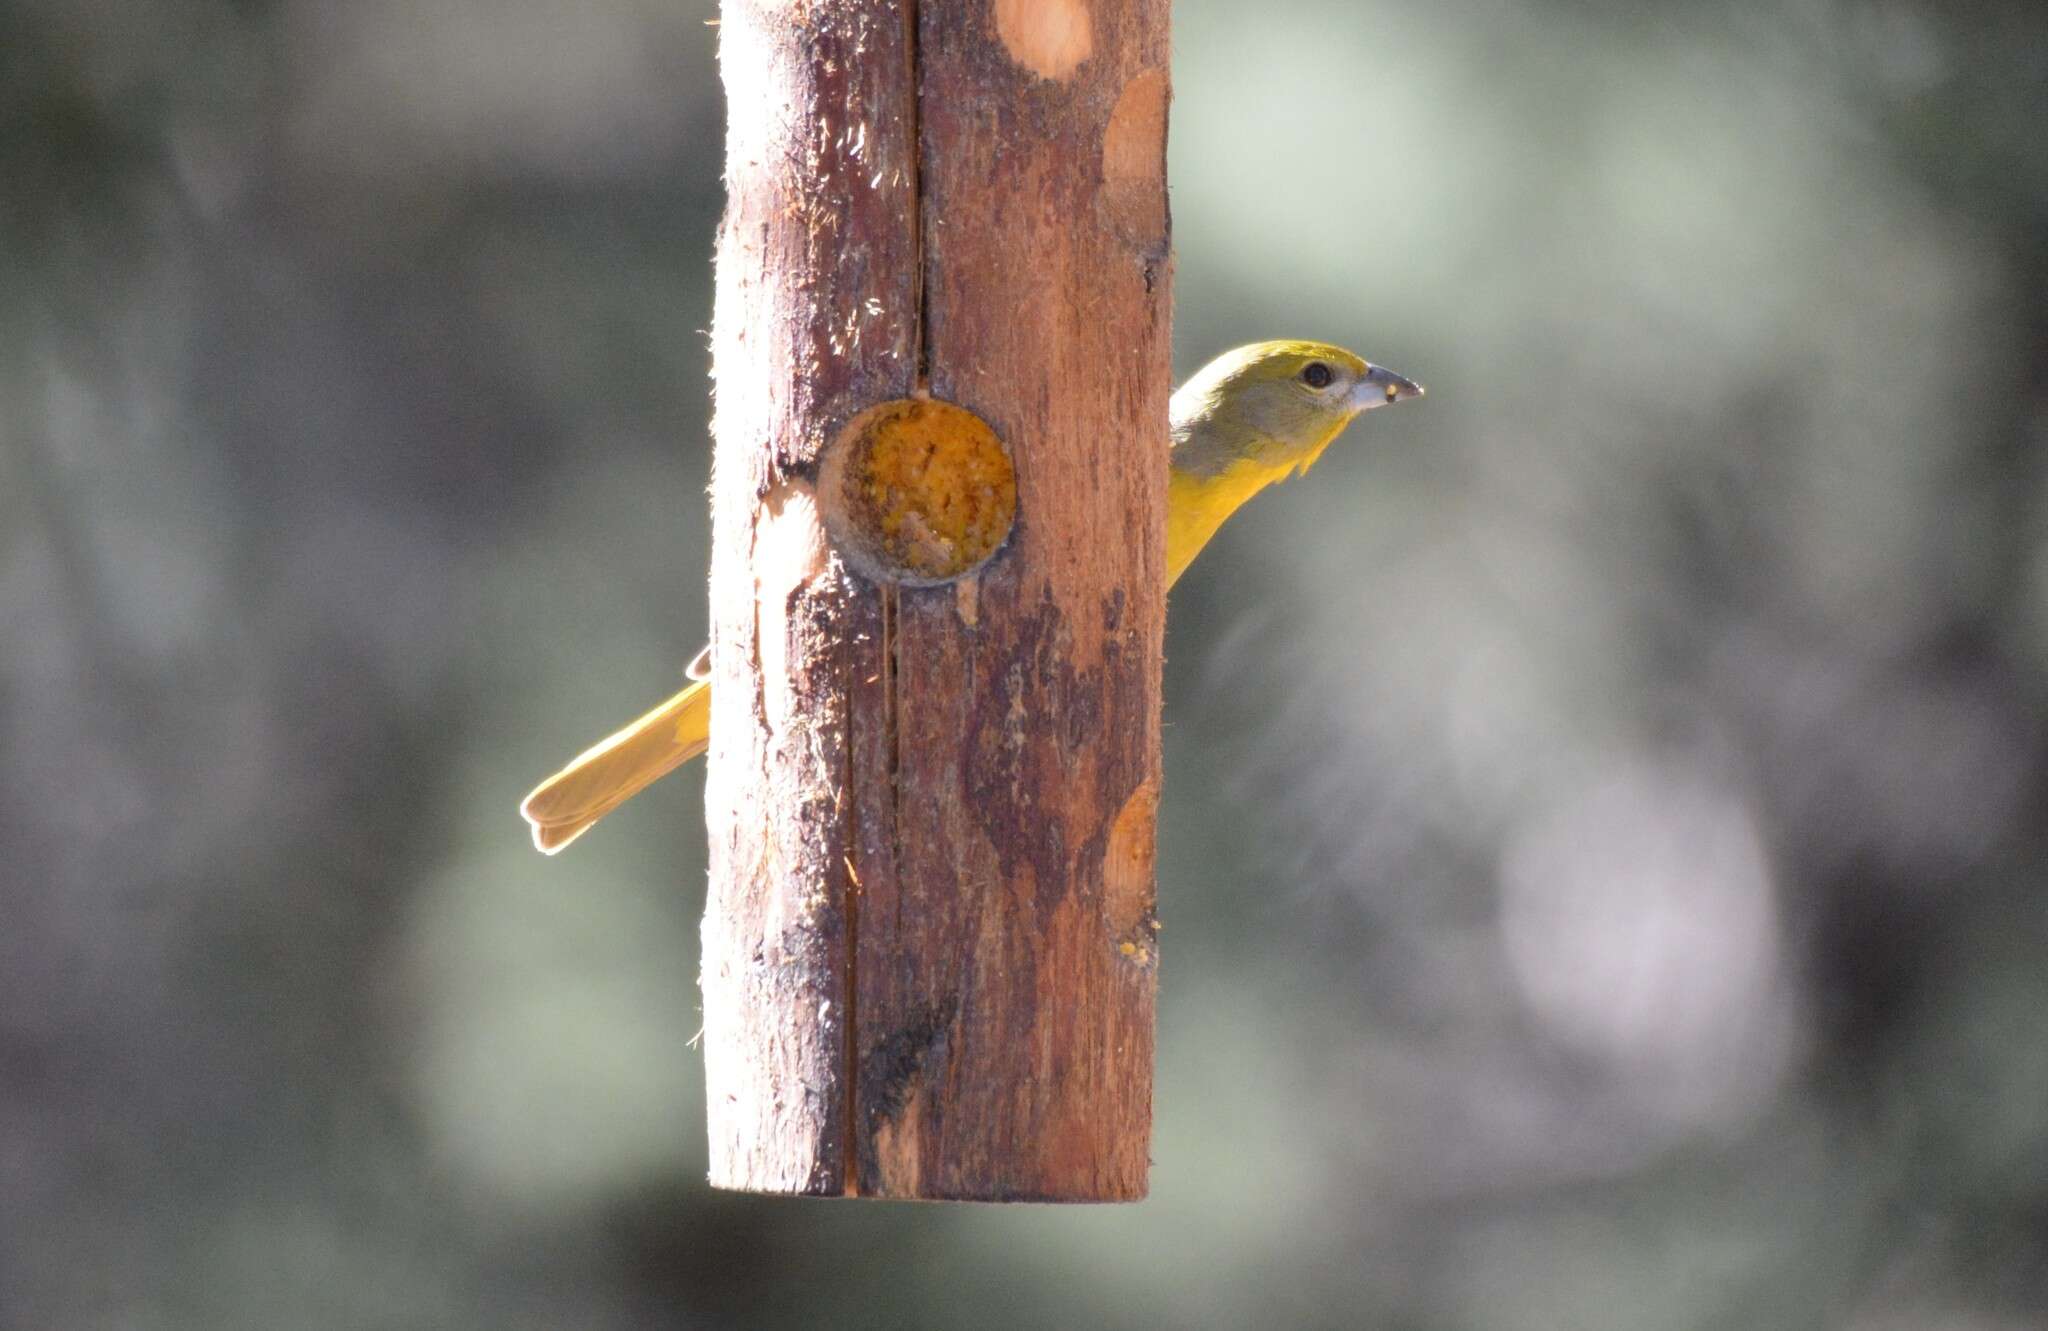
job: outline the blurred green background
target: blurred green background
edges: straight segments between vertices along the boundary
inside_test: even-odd
[[[700,771],[664,784],[557,863],[532,854],[513,805],[557,761],[672,688],[704,629],[707,328],[723,117],[708,4],[637,0],[0,0],[0,1325],[13,1328],[922,1326],[2015,1329],[2048,1326],[2048,20],[2033,4],[1874,0],[1178,4],[1172,149],[1181,373],[1238,341],[1289,334],[1334,339],[1429,383],[1428,403],[1370,417],[1314,473],[1249,508],[1177,588],[1169,637],[1160,1076],[1153,1199],[1125,1208],[963,1208],[759,1200],[706,1189],[695,980],[704,870]]]

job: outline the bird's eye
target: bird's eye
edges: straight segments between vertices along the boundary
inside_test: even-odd
[[[1302,370],[1300,377],[1309,387],[1320,390],[1329,386],[1333,379],[1333,374],[1329,366],[1321,362],[1312,362]]]

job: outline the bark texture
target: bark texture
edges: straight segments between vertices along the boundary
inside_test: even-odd
[[[1171,271],[1164,166],[1168,76],[1168,0],[726,0],[719,32],[730,122],[714,345],[717,390],[712,589],[714,710],[707,795],[712,855],[703,980],[712,1182],[757,1191],[926,1198],[1116,1200],[1142,1197],[1147,1177],[1156,981],[1153,851],[1157,785]],[[939,587],[897,587],[852,573],[827,538],[814,493],[819,453],[846,421],[881,401],[926,393],[974,410],[1007,442],[1016,462],[1018,518],[1008,545],[977,573]]]

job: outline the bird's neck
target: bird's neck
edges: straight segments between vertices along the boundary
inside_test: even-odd
[[[1169,479],[1167,550],[1167,587],[1171,587],[1213,535],[1238,508],[1265,487],[1295,471],[1293,464],[1274,467],[1244,457],[1205,474],[1175,466]]]

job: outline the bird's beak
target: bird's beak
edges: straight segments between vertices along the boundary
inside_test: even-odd
[[[1392,404],[1403,400],[1423,397],[1426,391],[1423,386],[1380,366],[1369,364],[1367,372],[1358,382],[1353,391],[1356,409],[1361,411]]]

